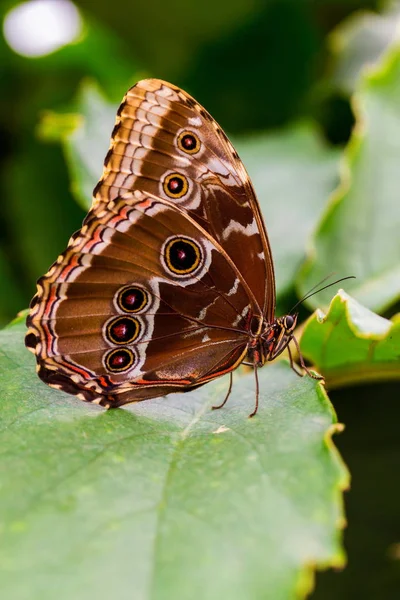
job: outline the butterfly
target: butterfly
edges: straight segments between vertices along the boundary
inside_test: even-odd
[[[253,365],[256,376],[256,399],[252,417],[258,410],[258,386],[257,369],[278,356],[287,348],[292,367],[296,370],[289,344],[293,340],[298,348],[294,334],[298,313],[275,317],[275,282],[273,260],[265,226],[251,181],[236,151],[221,128],[205,109],[183,90],[161,80],[148,79],[139,82],[127,92],[118,110],[110,148],[105,158],[103,174],[94,190],[92,206],[80,230],[71,237],[67,248],[38,283],[27,320],[26,346],[36,355],[38,376],[48,385],[76,395],[83,400],[111,408],[176,392],[192,390],[224,374],[230,374],[229,391],[219,409],[227,400],[232,387],[232,371],[242,363]],[[307,370],[299,352],[300,363],[312,377],[320,378]]]

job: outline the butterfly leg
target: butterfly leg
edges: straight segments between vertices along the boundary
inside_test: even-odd
[[[292,369],[298,376],[303,377],[304,375],[305,374],[300,371],[299,371],[295,365],[291,351],[290,347],[288,344],[287,348],[289,356],[290,364],[290,366]]]
[[[259,388],[258,369],[258,368],[256,364],[255,362],[253,366],[254,368],[255,379],[256,385],[256,395],[255,406],[254,411],[247,418],[251,418],[255,416],[258,410],[259,404]]]
[[[309,376],[313,379],[317,380],[324,381],[324,377],[320,375],[314,375],[308,368],[305,364],[304,361],[303,357],[300,350],[299,344],[296,338],[293,336],[292,338],[298,352],[300,365],[302,368],[307,374]],[[291,366],[295,372],[299,374],[297,370],[294,368],[294,364],[291,356],[289,347],[288,347],[290,359],[291,361]]]
[[[228,391],[223,402],[219,405],[212,406],[212,410],[214,410],[222,408],[226,403],[231,393],[233,381],[233,376],[232,372],[229,373],[230,379],[230,381]]]

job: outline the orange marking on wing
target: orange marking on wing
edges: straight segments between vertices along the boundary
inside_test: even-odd
[[[43,315],[44,317],[48,317],[50,315],[52,308],[53,303],[57,300],[56,292],[55,288],[52,288],[51,293],[49,297],[46,302],[44,311]]]
[[[108,223],[108,225],[113,227],[117,225],[121,222],[125,220],[125,218],[123,218],[119,215],[115,215]]]
[[[183,384],[188,385],[192,383],[192,381],[183,379],[181,380],[175,380],[177,379],[172,380],[168,379],[162,380],[163,379],[153,380],[149,380],[139,379],[141,380],[137,380],[133,381],[134,385],[138,384],[147,386],[152,385],[150,386],[165,384],[173,385],[177,384],[179,385]]]
[[[129,213],[131,209],[131,207],[127,206],[121,208],[118,214],[112,217],[108,223],[110,224],[108,225],[116,225],[120,223],[120,222],[128,219],[129,217]]]
[[[49,356],[51,351],[51,347],[53,342],[54,337],[47,324],[44,321],[43,326],[43,331],[45,335],[46,339],[46,347],[47,355]]]
[[[153,199],[148,198],[138,203],[136,206],[141,208],[146,209],[152,206],[153,202]]]
[[[59,276],[59,280],[64,281],[66,281],[72,270],[79,266],[78,256],[74,255],[73,255],[71,259],[69,264],[67,264],[61,272]]]
[[[101,237],[101,233],[102,227],[101,225],[98,225],[93,232],[90,240],[83,246],[82,251],[89,251],[98,243],[103,241]]]
[[[105,378],[103,377],[99,377],[98,380],[101,386],[107,388],[108,386],[108,384]]]
[[[66,363],[69,369],[73,370],[78,373],[82,375],[85,379],[90,380],[92,377],[87,371],[82,368],[78,367],[67,362],[68,363]]]

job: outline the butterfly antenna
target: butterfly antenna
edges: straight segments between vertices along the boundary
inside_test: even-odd
[[[312,293],[314,290],[326,281],[335,275],[335,272],[332,272],[318,282],[309,290],[308,291],[305,296],[308,296],[308,294]]]
[[[307,299],[320,292],[336,284],[346,280],[357,278],[354,276],[347,276],[334,281],[316,290],[319,285],[331,277],[334,274],[332,273],[326,277],[319,282],[308,291],[305,296],[296,303],[290,311],[289,314],[292,314],[295,309],[300,305]]]

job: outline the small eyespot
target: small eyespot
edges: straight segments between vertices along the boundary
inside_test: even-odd
[[[184,237],[174,237],[166,242],[163,252],[163,257],[165,261],[165,265],[168,270],[177,275],[187,275],[192,273],[198,268],[202,261],[202,249],[194,240]]]
[[[194,132],[190,131],[184,131],[179,134],[177,142],[179,149],[184,152],[188,154],[194,154],[198,153],[201,147],[200,141],[198,137]]]
[[[126,371],[130,369],[134,364],[136,360],[136,357],[132,350],[125,348],[119,348],[110,351],[105,355],[104,359],[104,363],[105,367],[109,372],[114,373],[121,373]]]
[[[130,313],[138,313],[142,311],[149,304],[150,300],[149,295],[145,289],[135,286],[128,286],[125,287],[117,293],[116,300],[117,305],[122,311]]]
[[[169,197],[174,198],[180,198],[184,196],[187,192],[189,187],[188,184],[188,180],[184,176],[179,173],[171,173],[164,178],[163,187],[164,191]]]
[[[106,328],[106,339],[114,344],[129,344],[135,341],[141,333],[142,327],[141,323],[138,318],[127,316],[119,316],[108,322]]]

